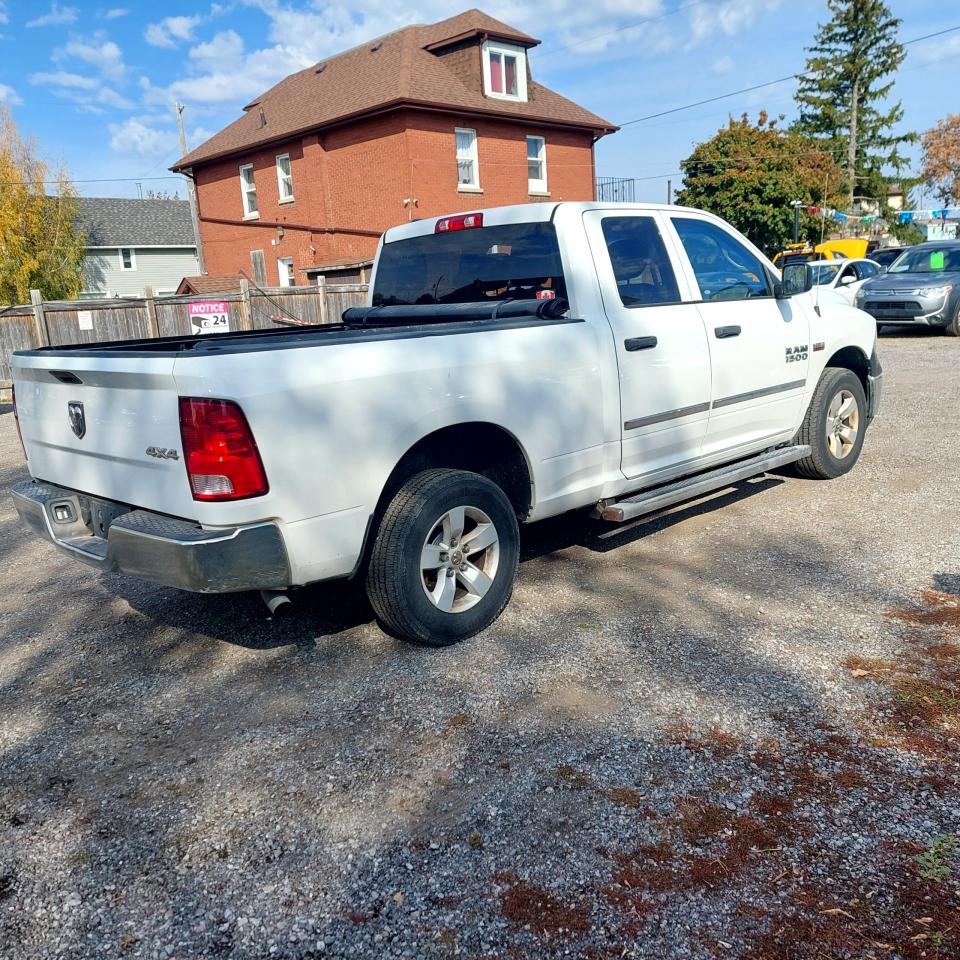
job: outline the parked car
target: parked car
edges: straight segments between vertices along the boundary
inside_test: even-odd
[[[960,240],[925,242],[908,248],[883,274],[868,281],[857,293],[855,304],[874,317],[879,325],[927,326],[938,328],[948,335],[960,337]]]
[[[869,259],[855,259],[851,260],[831,260],[815,261],[810,264],[814,275],[815,295],[819,292],[819,302],[823,303],[825,295],[829,295],[850,306],[854,305],[855,295],[865,281],[880,274],[880,266]]]
[[[889,267],[901,254],[911,248],[907,246],[892,246],[890,247],[878,248],[868,253],[869,258],[885,269]]]
[[[631,519],[789,463],[809,478],[836,478],[854,467],[881,396],[875,323],[863,312],[835,303],[815,309],[807,264],[786,267],[782,278],[763,255],[729,225],[709,213],[671,206],[571,202],[514,206],[415,221],[388,230],[380,242],[372,277],[371,306],[347,310],[335,325],[28,350],[13,356],[16,412],[33,480],[15,486],[18,513],[32,529],[78,560],[191,591],[220,592],[261,589],[272,607],[288,601],[288,588],[331,578],[362,577],[378,620],[394,635],[438,646],[481,631],[501,613],[511,594],[519,553],[519,525],[585,507],[609,522]]]

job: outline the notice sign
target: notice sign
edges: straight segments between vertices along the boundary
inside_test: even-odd
[[[227,302],[193,302],[188,305],[188,310],[193,334],[207,334],[229,331],[229,311]]]

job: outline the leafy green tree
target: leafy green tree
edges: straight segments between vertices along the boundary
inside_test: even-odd
[[[739,119],[730,118],[728,125],[707,141],[698,145],[687,159],[681,162],[685,182],[677,197],[679,203],[708,210],[729,221],[757,245],[770,253],[780,249],[793,237],[793,200],[816,206],[835,206],[843,183],[843,172],[829,152],[803,134],[779,128],[777,119],[769,120],[766,113],[761,113],[755,125],[745,114]],[[820,238],[820,220],[803,210],[801,217],[801,237]]]
[[[34,144],[21,138],[8,110],[0,108],[0,229],[0,303],[28,303],[31,289],[38,289],[45,299],[69,299],[77,296],[83,285],[82,269],[85,239],[77,227],[78,208],[76,194],[62,169],[55,174],[55,189],[49,193],[46,188],[49,178],[47,165],[37,157]]]
[[[900,20],[892,16],[883,0],[827,0],[831,20],[820,24],[795,96],[801,110],[795,129],[820,140],[837,156],[845,156],[848,179],[846,205],[852,211],[855,194],[879,200],[882,214],[890,214],[886,207],[886,170],[900,171],[907,162],[898,150],[904,144],[916,141],[916,133],[894,134],[904,115],[900,102],[885,104],[894,84],[893,75],[906,57],[904,47],[897,41]]]

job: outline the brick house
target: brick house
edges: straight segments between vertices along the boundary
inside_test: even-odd
[[[289,76],[246,106],[244,115],[177,162],[172,169],[194,178],[207,271],[215,276],[242,272],[267,285],[311,282],[318,273],[338,280],[362,280],[383,230],[404,220],[504,204],[550,199],[584,200],[594,198],[594,143],[617,127],[542,85],[531,76],[527,53],[538,41],[476,9],[431,25],[406,27]]]

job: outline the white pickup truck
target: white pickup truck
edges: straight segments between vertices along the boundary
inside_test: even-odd
[[[404,223],[383,235],[372,278],[370,307],[349,309],[337,325],[42,349],[18,353],[13,360],[16,413],[32,477],[13,490],[17,510],[31,528],[80,561],[180,588],[208,592],[262,590],[271,608],[286,602],[289,588],[332,578],[362,577],[380,623],[395,635],[436,646],[454,642],[488,627],[508,602],[517,569],[520,524],[584,507],[613,522],[638,516],[790,463],[806,477],[836,478],[854,466],[881,395],[875,320],[850,306],[815,306],[807,265],[778,270],[743,237],[712,214],[673,206],[550,202]]]

